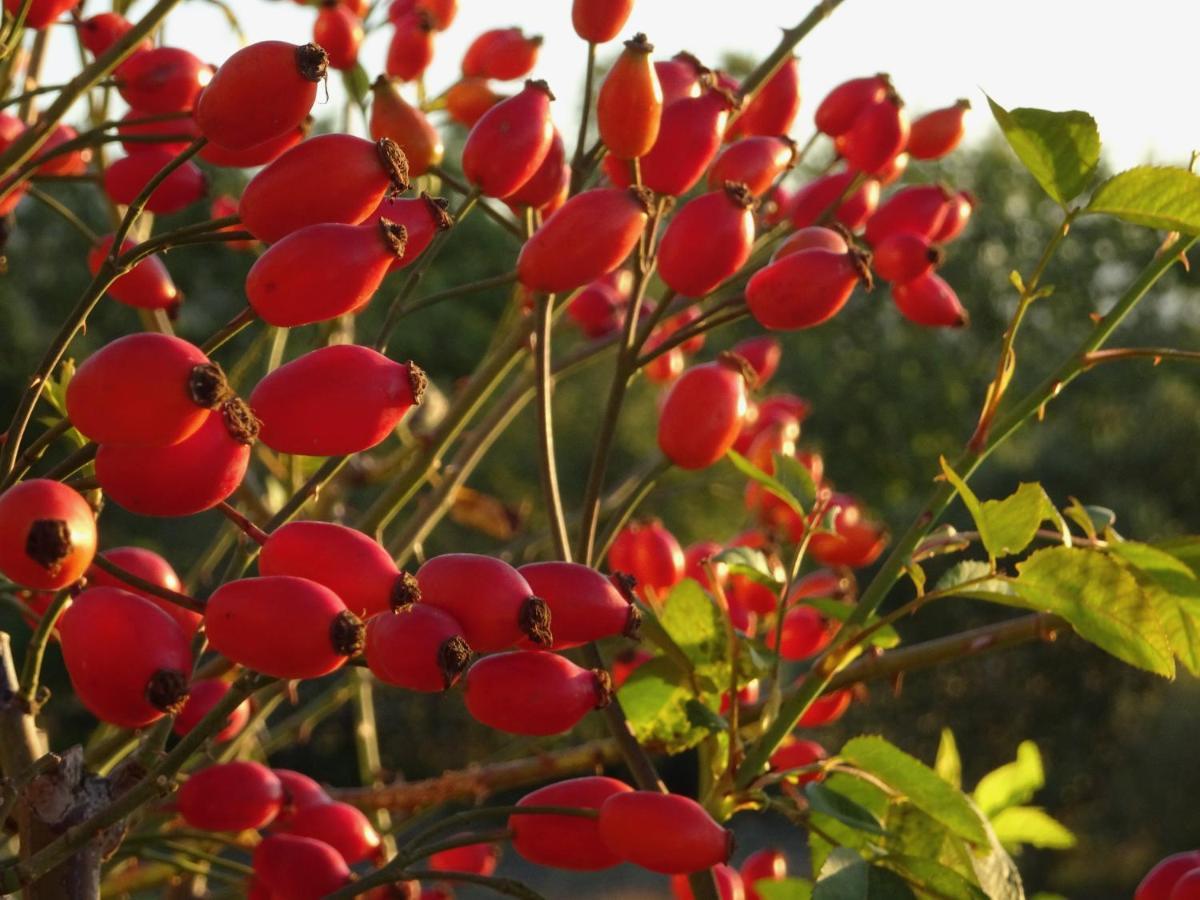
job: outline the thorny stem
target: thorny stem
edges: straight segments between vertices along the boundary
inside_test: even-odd
[[[72,424],[64,417],[48,428],[32,442],[28,446],[17,461],[15,467],[7,479],[0,481],[0,490],[5,489],[21,477],[43,456],[50,446],[72,428]]]

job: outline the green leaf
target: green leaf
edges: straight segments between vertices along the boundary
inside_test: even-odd
[[[694,724],[687,711],[687,703],[695,698],[685,675],[670,659],[659,656],[638,667],[616,693],[634,734],[640,742],[662,747],[667,754],[679,753],[700,743],[711,732],[706,726]]]
[[[691,698],[685,703],[684,710],[688,722],[697,727],[712,732],[720,733],[728,729],[728,722],[719,714],[695,698]]]
[[[1016,760],[994,770],[983,777],[977,785],[973,794],[975,801],[984,814],[994,819],[995,814],[1009,807],[1029,801],[1045,783],[1044,771],[1040,753],[1033,741],[1024,741],[1018,746]]]
[[[365,110],[367,106],[367,99],[371,90],[371,78],[359,62],[353,67],[342,72],[345,89],[347,93],[359,107]]]
[[[776,477],[805,508],[809,508],[816,498],[816,487],[809,469],[805,466],[795,457],[782,454],[773,454]]]
[[[988,900],[987,895],[977,886],[952,869],[934,860],[921,857],[894,854],[890,854],[881,861],[902,875],[906,882],[925,894],[948,900]]]
[[[871,812],[842,794],[818,782],[810,782],[805,787],[804,792],[813,811],[826,815],[852,828],[881,836],[884,831],[878,820]]]
[[[953,732],[948,728],[943,728],[941,734],[934,767],[935,772],[954,788],[961,789],[962,779],[962,768],[961,759]]]
[[[935,591],[950,593],[959,596],[988,600],[995,602],[1006,602],[1005,597],[1016,597],[1016,590],[1009,581],[999,576],[989,577],[992,573],[992,567],[982,561],[974,560],[964,560],[954,565],[944,573],[935,586]],[[954,590],[962,585],[961,590]]]
[[[1080,636],[1127,663],[1167,677],[1174,675],[1173,652],[1153,604],[1147,603],[1145,594],[1132,573],[1105,553],[1088,549],[1053,547],[1036,552],[1017,566],[1018,576],[1015,583],[1020,599],[1016,605],[1057,614],[1068,621]]]
[[[899,876],[885,869],[870,865],[855,853],[853,861],[843,857],[840,849],[833,854],[822,869],[812,894],[813,900],[916,900],[913,892]]]
[[[803,517],[806,513],[799,499],[780,480],[766,473],[740,454],[731,449],[727,452],[727,456],[733,465],[743,474],[776,496],[792,509],[796,514]]]
[[[1100,139],[1096,123],[1090,115],[1081,111],[1067,111],[1059,112],[1028,108],[1006,110],[989,97],[991,110],[1005,137],[1017,156],[1051,198],[1064,207],[1085,188],[1098,164],[1100,153]]]
[[[762,900],[810,900],[813,894],[813,884],[807,880],[796,878],[785,878],[778,880],[761,879],[746,887],[752,887]]]
[[[990,900],[1024,900],[1025,896],[1023,886],[1018,868],[998,838],[990,822],[984,816],[983,821],[988,840],[988,848],[986,852],[975,851],[968,858],[978,883]]]
[[[924,764],[878,736],[854,738],[844,746],[840,755],[853,765],[878,778],[894,790],[906,796],[914,805],[958,836],[975,844],[987,843],[987,837],[979,816],[961,792],[955,789]]]
[[[716,677],[726,670],[727,638],[721,611],[699,584],[691,579],[684,579],[672,589],[659,616],[659,622],[678,647],[689,659],[697,673]]]
[[[745,547],[731,547],[713,556],[713,561],[723,563],[727,566],[730,575],[741,575],[776,592],[782,589],[783,583],[776,579],[764,553],[757,549]]]
[[[1200,584],[1190,566],[1182,560],[1156,547],[1131,541],[1122,541],[1109,544],[1109,551],[1122,559],[1135,569],[1135,574],[1148,600],[1154,607],[1172,649],[1179,661],[1193,674],[1200,674]]]
[[[958,492],[974,521],[990,558],[997,558],[1020,553],[1031,543],[1040,525],[1048,519],[1057,522],[1061,519],[1041,484],[1022,483],[1014,493],[1003,500],[990,500],[982,503],[962,478],[957,475],[943,457],[941,461],[943,474]]]
[[[1085,211],[1089,214],[1106,214],[1130,223],[1156,229],[1193,234],[1200,233],[1200,177],[1185,169],[1176,167],[1139,166],[1113,176],[1100,185],[1094,193]]]
[[[1075,845],[1076,839],[1073,833],[1059,822],[1039,808],[1024,806],[1015,806],[1005,809],[992,818],[992,825],[999,840],[1006,846],[1025,845],[1048,849],[1066,849]]]
[[[814,829],[809,832],[809,844],[813,871],[820,871],[827,857],[839,847],[866,850],[878,843],[879,837],[844,824],[840,820],[813,810],[812,817]],[[879,822],[890,809],[888,795],[876,784],[842,772],[833,772],[823,783],[825,787],[850,800],[867,811]],[[822,836],[826,836],[835,843],[831,846]]]
[[[1157,542],[1152,545],[1158,549],[1171,555],[1186,565],[1194,572],[1200,572],[1200,536],[1182,536]]]

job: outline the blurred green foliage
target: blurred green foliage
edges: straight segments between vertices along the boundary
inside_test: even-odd
[[[1128,897],[1140,874],[1167,852],[1200,845],[1200,821],[1191,805],[1200,788],[1193,747],[1200,728],[1200,687],[1186,676],[1173,685],[1127,668],[1079,641],[1065,637],[1052,646],[1029,646],[872,689],[821,740],[834,747],[851,734],[877,731],[930,763],[944,725],[957,734],[968,784],[1012,758],[1020,739],[1036,740],[1045,757],[1048,784],[1038,800],[1081,838],[1071,853],[1026,853],[1020,860],[1029,887],[1089,898]],[[1003,147],[993,144],[909,174],[915,180],[943,179],[974,191],[981,202],[968,232],[952,246],[942,274],[956,287],[973,319],[964,331],[932,332],[906,323],[890,304],[885,286],[857,297],[833,323],[783,338],[785,358],[771,389],[799,392],[814,404],[804,441],[824,454],[827,474],[840,488],[861,495],[895,531],[905,527],[932,482],[939,454],[952,454],[970,434],[985,385],[994,373],[998,339],[1016,301],[1008,273],[1029,270],[1060,215]],[[1184,364],[1135,361],[1097,367],[1047,407],[1045,422],[1030,425],[992,458],[972,484],[981,498],[1005,496],[1021,481],[1040,480],[1059,506],[1072,497],[1116,510],[1121,533],[1146,539],[1200,531],[1194,447],[1200,439],[1200,377]],[[26,376],[87,280],[84,239],[43,207],[26,200],[6,249],[8,272],[0,281],[0,418],[7,420]],[[1014,396],[1035,383],[1070,350],[1158,246],[1158,235],[1099,219],[1079,221],[1044,279],[1056,292],[1033,307],[1020,338]],[[384,765],[412,780],[475,761],[528,753],[535,745],[489,732],[466,719],[458,697],[432,698],[380,692]],[[481,357],[510,298],[502,288],[426,309],[402,321],[389,352],[420,362],[440,390],[450,395]],[[665,520],[683,542],[730,538],[745,526],[739,477],[724,463],[710,472],[666,477],[643,509]],[[242,308],[241,282],[253,257],[214,245],[169,253],[166,261],[187,298],[175,328],[198,342]],[[568,508],[580,500],[608,372],[597,365],[562,383],[555,396],[560,472]],[[1195,277],[1176,269],[1116,337],[1116,346],[1200,347],[1200,291]],[[542,530],[531,408],[523,412],[468,483],[513,507],[532,506],[529,535]],[[420,289],[429,292],[511,270],[517,242],[477,214],[464,221]],[[104,546],[137,543],[163,551],[182,573],[189,570],[222,522],[216,513],[169,521],[138,519],[110,506],[101,519]],[[338,784],[357,780],[347,710],[274,758]],[[655,386],[638,383],[623,415],[610,485],[654,454]],[[318,325],[282,339],[252,328],[218,354],[249,390],[271,350],[291,356],[322,340],[327,329]],[[899,625],[907,641],[933,637],[1007,614],[969,601],[950,601]],[[512,548],[446,521],[427,544],[426,554],[460,549],[535,554],[545,544],[523,538]],[[141,326],[134,310],[105,301],[71,351],[79,359],[104,341]],[[48,186],[102,231],[108,214],[84,185]],[[50,706],[50,727],[78,735],[89,719],[68,701]],[[354,326],[371,338],[401,274]],[[701,356],[706,358],[756,329],[747,323],[712,335]],[[338,499],[330,513],[352,517],[370,493],[357,489]],[[692,761],[682,757],[666,771],[683,788],[691,777]],[[65,696],[65,679],[56,656],[49,681]],[[556,346],[561,353],[579,340],[566,325]],[[0,626],[24,632],[7,610]],[[965,528],[966,514],[956,507],[950,519]],[[217,184],[237,190],[223,174]]]

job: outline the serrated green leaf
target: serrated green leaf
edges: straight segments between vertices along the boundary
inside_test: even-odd
[[[921,762],[878,736],[854,738],[843,747],[840,755],[853,765],[878,778],[891,788],[907,798],[917,807],[956,835],[975,844],[986,844],[987,837],[979,816],[962,793],[951,786]]]
[[[838,847],[866,850],[880,841],[877,836],[846,825],[837,819],[814,811],[811,816],[814,827],[809,834],[809,845],[813,871],[821,871],[827,859]],[[824,785],[868,811],[878,821],[882,821],[889,808],[889,798],[881,788],[870,782],[841,772],[834,772],[825,779]],[[821,835],[827,836],[835,842],[832,846]]]
[[[961,759],[954,734],[949,728],[942,728],[934,768],[935,772],[954,788],[961,790],[962,780],[962,766]]]
[[[1100,155],[1100,139],[1095,120],[1083,111],[1052,111],[1028,108],[1005,109],[988,97],[991,110],[1007,141],[1021,161],[1051,198],[1064,207],[1085,188],[1097,166]]]
[[[1066,849],[1075,845],[1076,839],[1072,832],[1040,808],[1024,806],[1014,806],[1005,809],[992,818],[992,825],[999,840],[1006,846],[1027,845],[1047,849]]]
[[[812,895],[814,900],[915,900],[915,896],[907,884],[896,874],[880,867],[872,866],[856,855],[853,860],[843,859],[836,852],[822,869]]]
[[[928,858],[898,854],[890,854],[880,862],[902,876],[907,882],[924,894],[936,897],[940,900],[988,900],[987,895],[977,886],[952,869]]]
[[[1109,544],[1109,551],[1122,559],[1135,569],[1135,575],[1149,602],[1154,606],[1163,629],[1178,660],[1193,674],[1200,674],[1200,580],[1196,579],[1193,569],[1184,561],[1154,546],[1131,541],[1119,541]]]
[[[956,474],[943,457],[941,461],[943,474],[956,490],[970,513],[989,556],[994,559],[1022,552],[1032,541],[1040,525],[1047,520],[1060,521],[1058,514],[1041,484],[1022,483],[1014,493],[1005,499],[981,502],[962,478]]]
[[[1080,636],[1130,664],[1169,678],[1174,674],[1173,652],[1154,605],[1146,601],[1146,595],[1132,573],[1103,552],[1080,548],[1054,547],[1036,552],[1017,566],[1018,576],[1014,583],[1020,600],[1012,604],[1056,614],[1068,621]]]
[[[731,547],[715,555],[712,560],[725,564],[730,575],[742,575],[777,592],[782,589],[783,583],[776,579],[764,553],[757,549],[745,547]]]
[[[1009,854],[998,838],[990,822],[980,814],[988,840],[988,847],[986,852],[977,851],[970,854],[968,860],[973,870],[978,883],[990,900],[1024,900],[1025,895],[1019,870]]]
[[[1139,166],[1113,176],[1100,185],[1094,193],[1085,210],[1089,214],[1106,214],[1130,223],[1156,229],[1193,234],[1200,234],[1200,177],[1184,168],[1175,167]]]
[[[811,900],[813,891],[813,884],[805,879],[789,878],[775,880],[761,879],[746,887],[752,887],[762,900]]]
[[[668,755],[682,752],[700,743],[710,732],[708,728],[693,724],[686,711],[688,701],[693,699],[691,687],[684,673],[672,662],[664,657],[657,657],[640,666],[633,672],[617,692],[617,696],[638,741],[661,747]]]
[[[1152,546],[1176,558],[1189,567],[1193,572],[1200,573],[1200,536],[1181,536],[1156,542]]]
[[[726,454],[731,463],[743,474],[776,496],[788,506],[799,516],[803,517],[806,513],[799,499],[779,480],[773,476],[766,473],[740,454],[731,449]]]
[[[868,810],[844,795],[819,782],[809,782],[803,789],[813,811],[830,817],[854,829],[872,834],[881,835],[885,833],[878,819]]]
[[[1032,741],[1023,741],[1018,747],[1015,761],[997,768],[983,777],[977,785],[973,793],[975,801],[984,814],[994,819],[995,814],[1009,807],[1028,802],[1046,783],[1040,751]]]
[[[658,618],[660,623],[679,649],[687,656],[696,672],[714,677],[722,671],[727,672],[727,639],[721,611],[698,583],[691,579],[684,579],[672,589]]]

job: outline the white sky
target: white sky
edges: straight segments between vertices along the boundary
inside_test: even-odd
[[[1086,110],[1097,119],[1108,159],[1119,169],[1146,161],[1185,164],[1192,149],[1200,149],[1200,117],[1195,110],[1197,43],[1200,38],[1200,3],[1195,0],[1141,0],[1135,4],[1099,0],[847,0],[800,45],[805,102],[793,136],[803,140],[810,134],[812,109],[827,89],[848,77],[888,70],[914,114],[967,96],[976,106],[969,119],[972,139],[994,128],[981,92],[985,90],[1003,105]],[[726,49],[762,56],[774,46],[779,27],[796,23],[812,8],[809,0],[638,0],[626,31],[644,31],[666,56],[686,48],[706,62],[715,62]],[[463,50],[474,36],[487,28],[516,24],[546,37],[536,74],[549,82],[559,96],[558,117],[565,134],[570,134],[582,86],[583,46],[570,27],[570,0],[461,0],[458,20],[439,37],[437,57],[427,77],[431,92],[437,93],[454,79]],[[217,5],[191,0],[168,19],[166,38],[216,64],[239,46]],[[310,39],[315,10],[284,0],[231,0],[251,41],[275,37],[299,43]],[[72,36],[59,28],[49,58],[47,78],[69,75],[78,64]],[[372,75],[381,69],[389,28],[369,40],[364,57]],[[330,78],[329,115],[341,110],[341,79]],[[150,0],[138,0],[131,11],[134,17]]]

